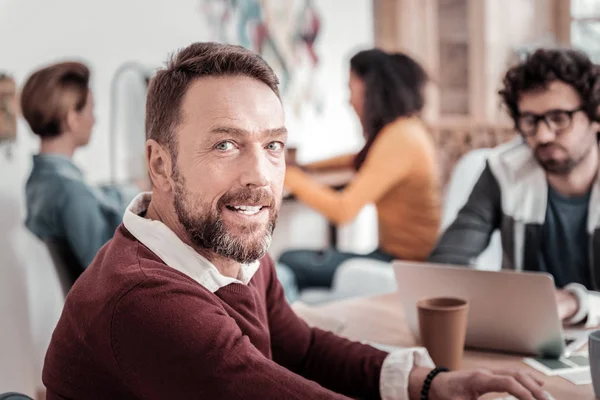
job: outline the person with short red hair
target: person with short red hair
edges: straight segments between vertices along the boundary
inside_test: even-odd
[[[26,185],[27,214],[26,227],[45,242],[51,240],[70,250],[79,265],[71,269],[80,272],[91,263],[97,252],[112,236],[120,222],[126,205],[137,192],[138,188],[107,186],[94,188],[87,183],[82,172],[72,161],[75,151],[89,143],[95,122],[94,111],[94,97],[89,86],[90,70],[85,64],[78,62],[61,62],[37,70],[29,77],[22,90],[21,97],[22,113],[34,134],[40,138],[40,152],[33,157],[33,167]]]

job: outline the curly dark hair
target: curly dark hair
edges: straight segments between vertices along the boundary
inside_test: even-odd
[[[524,93],[539,89],[546,88],[551,81],[561,81],[573,87],[581,97],[583,110],[591,121],[600,121],[600,116],[597,109],[600,105],[600,67],[592,62],[588,56],[582,51],[570,49],[539,49],[527,55],[525,60],[508,70],[503,80],[503,87],[499,92],[503,103],[516,125],[519,114],[518,103],[520,96]]]
[[[354,167],[358,170],[365,160],[369,150],[382,128],[399,117],[416,115],[420,113],[424,106],[425,101],[423,93],[423,89],[428,80],[427,72],[414,60],[403,53],[396,53],[390,54],[378,49],[370,49],[358,53],[350,59],[350,69],[365,83],[365,92],[363,126],[366,143],[363,148],[354,159]]]

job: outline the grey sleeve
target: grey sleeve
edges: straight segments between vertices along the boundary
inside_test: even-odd
[[[475,185],[466,203],[459,212],[456,218],[443,234],[429,259],[430,262],[464,265],[470,265],[488,246],[492,233],[500,227],[501,215],[501,197],[500,188],[487,162],[486,166]]]

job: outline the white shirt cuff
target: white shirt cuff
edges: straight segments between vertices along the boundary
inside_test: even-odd
[[[572,283],[565,286],[565,289],[571,293],[576,297],[578,304],[578,309],[574,316],[566,321],[565,322],[570,325],[574,325],[580,323],[587,318],[584,326],[587,328],[591,328],[600,325],[600,293],[592,291],[588,291],[583,285],[576,283]]]
[[[392,352],[385,359],[382,366],[380,380],[380,392],[382,400],[409,400],[408,391],[409,375],[414,367],[421,367],[434,368],[435,366],[426,349],[422,348],[407,348]]]

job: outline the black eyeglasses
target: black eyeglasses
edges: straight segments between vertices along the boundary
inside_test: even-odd
[[[524,113],[519,116],[517,120],[517,128],[523,136],[532,137],[530,136],[535,136],[539,122],[543,121],[553,133],[559,134],[569,129],[572,124],[573,115],[579,111],[583,111],[583,107],[578,108],[573,110],[561,110],[559,109],[551,110],[543,114]]]

